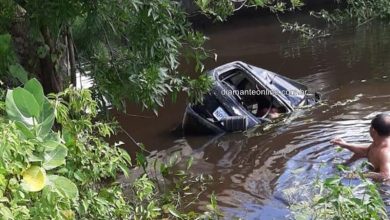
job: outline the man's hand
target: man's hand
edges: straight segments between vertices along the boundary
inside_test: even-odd
[[[330,141],[332,144],[339,145],[341,147],[345,147],[347,145],[347,141],[346,143],[342,138],[336,138]]]
[[[382,182],[389,181],[389,177],[381,173],[373,172],[369,172],[358,174],[360,173],[354,172],[347,172],[343,177],[347,179],[355,179],[368,178],[378,182]]]
[[[367,154],[370,146],[365,145],[355,144],[348,143],[341,138],[336,138],[330,141],[333,144],[339,145],[341,147],[349,150],[358,155],[355,156],[358,158],[367,157]]]

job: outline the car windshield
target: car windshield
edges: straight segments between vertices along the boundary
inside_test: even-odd
[[[268,90],[254,80],[250,74],[240,69],[233,69],[222,75],[220,79],[224,85],[226,90],[225,94],[234,96],[237,101],[256,117],[265,118],[267,117],[271,119],[278,117],[282,113],[286,113],[287,111],[286,107],[281,103],[278,100],[273,94],[267,93]]]
[[[280,75],[257,67],[253,67],[254,71],[253,72],[257,78],[268,86],[272,89],[271,93],[278,93],[291,103],[292,106],[298,106],[305,98],[307,91],[307,87],[286,77]]]

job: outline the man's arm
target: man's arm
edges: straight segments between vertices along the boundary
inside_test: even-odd
[[[384,172],[367,172],[362,174],[364,178],[369,178],[377,182],[382,182],[390,180],[390,175],[388,173]],[[348,173],[346,177],[347,178],[359,178],[360,175],[358,173],[354,173]]]
[[[334,144],[338,145],[343,148],[347,149],[356,154],[356,156],[354,155],[350,160],[353,158],[353,159],[357,159],[365,157],[367,157],[369,146],[365,145],[351,144],[346,142],[342,139],[340,138],[336,138],[331,141],[332,144]]]
[[[387,169],[382,171],[382,167],[379,173],[375,172],[369,172],[364,174],[363,173],[364,177],[373,179],[375,181],[382,182],[390,180],[390,175],[389,171],[390,171],[388,167]]]
[[[372,172],[368,172],[363,174],[364,177],[369,178],[377,182],[381,182],[385,181],[389,179],[387,176],[382,174],[383,173]]]

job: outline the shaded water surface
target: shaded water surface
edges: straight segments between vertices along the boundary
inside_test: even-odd
[[[193,172],[208,173],[214,176],[215,183],[210,186],[209,192],[214,191],[217,196],[219,205],[228,220],[234,216],[246,219],[285,219],[290,215],[288,208],[289,197],[287,192],[299,194],[304,200],[305,191],[302,186],[311,183],[317,177],[324,178],[330,176],[335,170],[335,165],[350,156],[348,151],[337,152],[328,142],[335,136],[343,137],[348,141],[366,143],[370,141],[368,132],[370,120],[376,113],[390,111],[390,29],[388,24],[376,22],[365,25],[355,29],[346,27],[338,29],[332,37],[320,40],[305,41],[292,34],[282,34],[279,25],[274,18],[236,18],[226,24],[209,26],[202,29],[210,38],[207,47],[218,53],[218,62],[207,64],[211,68],[230,61],[239,60],[297,79],[323,94],[324,104],[311,109],[300,110],[290,116],[284,125],[271,127],[264,132],[259,128],[243,133],[228,134],[220,137],[182,137],[172,134],[171,130],[180,123],[185,107],[185,98],[181,97],[177,103],[171,104],[161,110],[159,118],[149,115],[145,118],[131,116],[117,115],[123,127],[139,141],[144,143],[158,154],[163,155],[179,149],[184,156],[194,156]],[[199,206],[207,202],[208,198],[201,198]],[[139,114],[130,110],[130,114]]]

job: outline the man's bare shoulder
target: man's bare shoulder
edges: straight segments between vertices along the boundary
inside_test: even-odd
[[[390,163],[390,146],[386,146],[382,148],[379,155],[378,156],[381,160],[383,162]]]

